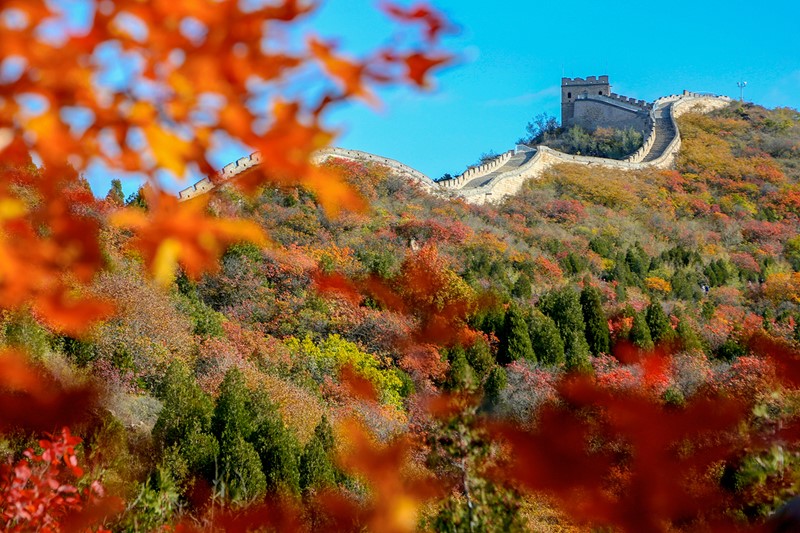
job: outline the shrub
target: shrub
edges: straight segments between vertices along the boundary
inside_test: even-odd
[[[400,391],[404,385],[394,371],[382,368],[376,356],[362,351],[356,344],[345,340],[335,333],[316,345],[309,335],[301,341],[295,338],[288,339],[286,343],[289,349],[295,353],[296,360],[307,366],[312,376],[318,383],[322,383],[326,377],[336,379],[341,368],[347,364],[352,365],[356,371],[371,382],[381,395],[382,401],[391,405],[400,407],[402,403]]]

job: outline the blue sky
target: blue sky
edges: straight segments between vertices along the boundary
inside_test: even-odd
[[[436,76],[436,88],[422,93],[409,88],[396,88],[382,94],[384,104],[382,112],[357,103],[335,110],[329,119],[344,132],[334,144],[390,157],[411,165],[434,179],[447,172],[457,174],[487,151],[501,152],[513,148],[529,119],[542,112],[560,117],[560,78],[609,74],[613,92],[648,100],[685,90],[713,92],[738,97],[737,81],[746,80],[745,99],[768,107],[787,106],[800,109],[800,5],[794,0],[765,0],[761,2],[674,0],[657,4],[620,0],[551,0],[507,1],[431,0],[461,28],[458,34],[446,39],[445,46],[459,55],[459,61]],[[323,0],[321,9],[306,22],[301,31],[327,37],[338,37],[343,50],[357,53],[385,43],[394,26],[377,9],[378,0]],[[219,167],[246,154],[242,147],[230,147],[214,155]],[[102,195],[108,190],[108,174],[95,170],[88,173],[95,192]],[[127,193],[136,189],[139,180],[122,181]],[[175,191],[186,186],[185,182],[167,185]],[[82,11],[68,2],[69,10]],[[68,0],[80,6],[81,0]]]
[[[542,111],[560,117],[560,81],[562,74],[569,77],[608,74],[615,92],[649,100],[686,89],[738,96],[737,80],[746,80],[745,99],[768,107],[787,106],[800,109],[800,4],[793,1],[710,2],[678,0],[656,4],[622,0],[610,1],[559,0],[484,2],[457,0],[441,0],[432,2],[462,28],[459,34],[446,40],[446,45],[460,54],[460,64],[439,74],[435,90],[424,94],[401,88],[384,95],[385,108],[381,113],[357,104],[334,112],[335,122],[347,128],[336,144],[398,159],[435,178],[446,172],[457,173],[488,150],[500,152],[513,148],[529,119]],[[344,46],[354,50],[382,41],[390,27],[376,11],[374,0],[329,0],[310,22],[311,30],[326,35],[342,35]]]

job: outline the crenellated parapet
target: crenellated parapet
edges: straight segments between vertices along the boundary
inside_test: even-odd
[[[179,200],[186,200],[199,195],[207,193],[218,185],[225,182],[238,175],[260,164],[262,160],[261,152],[255,152],[247,156],[239,159],[225,166],[212,177],[207,177],[202,179],[186,189],[181,190],[178,194]]]
[[[418,183],[427,190],[433,190],[437,186],[428,176],[396,160],[360,151],[331,147],[316,152],[312,158],[313,163],[320,164],[331,158],[335,158],[363,162],[375,163],[388,167],[396,173]],[[213,176],[204,178],[187,188],[180,191],[178,195],[180,200],[186,200],[208,192],[237,176],[263,163],[261,152],[255,152],[251,154],[225,166]]]
[[[603,84],[608,85],[609,83],[609,75],[602,75],[600,76],[589,76],[585,78],[575,77],[577,78],[572,78],[562,77],[562,86],[570,86],[603,85]]]
[[[536,146],[537,154],[526,163],[518,168],[498,176],[481,187],[457,191],[469,203],[480,204],[497,202],[510,195],[516,194],[526,180],[539,178],[548,169],[556,164],[567,163],[617,169],[622,171],[641,170],[652,168],[668,168],[672,165],[681,145],[681,141],[676,119],[681,115],[688,112],[700,112],[705,113],[728,106],[732,101],[729,97],[703,94],[686,91],[682,94],[662,98],[654,102],[654,109],[662,111],[672,127],[666,130],[674,133],[670,137],[662,140],[665,147],[657,153],[652,153],[658,133],[654,130],[652,134],[646,139],[644,149],[636,158],[622,161],[595,157],[566,154],[544,146]]]
[[[499,201],[518,192],[526,180],[538,178],[549,168],[556,164],[567,163],[618,169],[624,171],[652,168],[669,168],[682,145],[676,119],[682,114],[690,111],[706,113],[727,106],[732,100],[728,97],[685,91],[681,94],[665,96],[655,100],[652,104],[615,95],[586,96],[616,105],[634,107],[644,120],[644,141],[641,148],[624,160],[619,160],[567,154],[542,146],[518,145],[515,150],[510,150],[483,164],[472,167],[456,178],[436,183],[424,174],[396,160],[360,151],[332,147],[321,150],[311,158],[316,165],[332,158],[379,164],[419,185],[430,193],[447,197],[460,197],[469,203],[480,204]],[[225,166],[213,176],[205,178],[179,192],[179,199],[186,200],[205,193],[264,162],[260,153],[256,152]],[[607,76],[565,79],[561,83],[568,82],[568,88],[588,83],[607,83]]]
[[[471,167],[466,171],[460,175],[454,178],[437,182],[442,187],[449,189],[458,189],[462,187],[466,184],[477,178],[488,175],[508,162],[514,154],[515,150],[510,150],[480,165]]]
[[[609,96],[603,97],[615,101],[634,106],[640,108],[640,109],[649,111],[653,108],[653,104],[641,99],[637,99],[623,96],[612,92]]]

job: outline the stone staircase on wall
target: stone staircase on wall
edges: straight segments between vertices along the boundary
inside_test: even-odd
[[[457,178],[437,183],[422,173],[398,161],[365,152],[335,148],[328,148],[317,153],[313,160],[318,164],[330,158],[377,163],[388,167],[397,174],[406,177],[430,193],[447,197],[460,197],[469,203],[480,204],[499,201],[506,196],[516,194],[526,180],[538,178],[547,168],[560,163],[568,163],[619,169],[624,171],[651,168],[669,168],[680,148],[680,133],[677,128],[676,118],[688,111],[709,112],[726,106],[733,100],[723,96],[712,96],[684,91],[682,95],[671,95],[657,99],[652,105],[648,105],[652,127],[641,148],[624,161],[593,157],[565,154],[544,146],[534,148],[522,145],[466,172]],[[223,168],[213,179],[205,178],[179,193],[179,199],[184,200],[206,193],[225,182],[261,163],[261,154],[255,153]]]
[[[655,120],[655,130],[654,128],[655,139],[650,149],[641,161],[646,163],[658,159],[665,151],[676,136],[676,131],[671,116],[673,103],[670,102],[654,110]]]
[[[517,152],[512,156],[501,166],[492,172],[483,176],[474,179],[466,183],[462,188],[475,188],[483,186],[489,183],[497,177],[518,168],[528,161],[535,153],[534,149],[529,151]]]

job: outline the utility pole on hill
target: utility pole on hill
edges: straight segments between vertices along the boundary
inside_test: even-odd
[[[743,90],[747,85],[748,81],[739,81],[741,82],[737,82],[737,85],[740,89],[740,102],[743,102]]]

